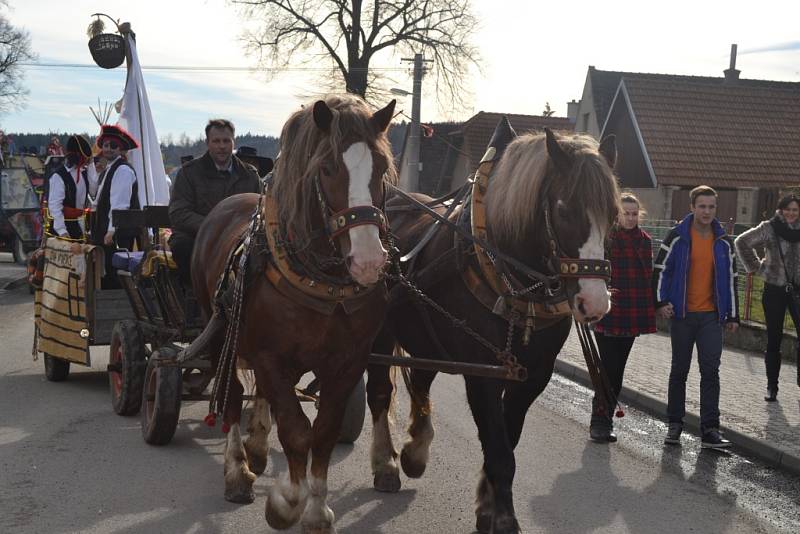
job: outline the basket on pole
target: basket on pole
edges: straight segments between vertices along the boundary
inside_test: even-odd
[[[101,13],[96,13],[96,19],[89,26],[87,33],[90,38],[88,45],[91,54],[96,64],[101,67],[107,69],[112,69],[118,67],[125,61],[126,53],[126,47],[124,38],[118,33],[103,33],[105,26],[100,16],[105,16],[112,20],[119,31],[118,23],[109,17]]]

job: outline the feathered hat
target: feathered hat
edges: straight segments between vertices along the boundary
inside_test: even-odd
[[[97,146],[101,147],[106,140],[116,140],[120,145],[122,150],[130,150],[139,148],[139,145],[132,135],[118,125],[110,125],[106,124],[101,126],[101,132],[97,139]]]

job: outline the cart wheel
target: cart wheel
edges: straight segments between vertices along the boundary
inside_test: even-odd
[[[351,393],[348,399],[338,441],[340,443],[351,444],[355,442],[362,432],[364,422],[366,406],[366,389],[364,377],[362,376]]]
[[[171,440],[175,432],[179,418],[182,389],[182,379],[181,368],[176,366],[157,366],[158,362],[166,360],[174,360],[178,354],[175,350],[168,347],[164,347],[153,352],[149,359],[146,370],[145,375],[141,409],[141,420],[142,434],[146,443],[153,445],[165,445]]]
[[[23,241],[17,237],[15,237],[12,246],[12,254],[13,258],[16,263],[24,265],[27,263],[28,255],[25,251]]]
[[[45,352],[44,357],[45,375],[48,381],[55,382],[61,382],[66,380],[69,374],[70,368],[70,362],[50,355]]]
[[[110,394],[113,408],[118,415],[134,415],[139,412],[142,403],[141,399],[145,375],[146,355],[146,350],[138,324],[132,320],[124,320],[116,323],[112,332],[110,347],[108,373]]]

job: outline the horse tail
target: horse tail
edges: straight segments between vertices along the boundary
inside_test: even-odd
[[[430,409],[431,405],[428,397],[423,398],[414,390],[411,380],[411,367],[400,367],[400,371],[402,375],[405,386],[413,404],[415,406],[420,410],[420,414],[425,416],[430,415]],[[396,343],[393,354],[396,356],[405,356],[410,358],[411,356]],[[393,398],[391,399],[390,406],[394,405]],[[396,388],[393,388],[393,397],[395,393]],[[392,377],[392,383],[394,384],[394,380]]]

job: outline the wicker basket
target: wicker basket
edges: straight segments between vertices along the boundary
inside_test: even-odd
[[[101,67],[107,69],[112,69],[121,65],[125,59],[125,42],[122,36],[115,34],[108,34],[105,33],[97,35],[90,39],[88,45],[92,56],[95,62]]]

